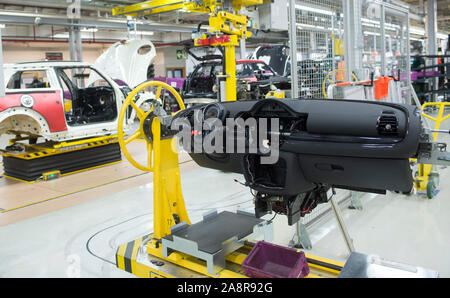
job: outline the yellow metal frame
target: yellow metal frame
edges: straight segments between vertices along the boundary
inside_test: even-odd
[[[285,92],[280,90],[275,90],[277,91],[270,91],[267,93],[265,98],[268,99],[284,99],[285,97]]]
[[[152,111],[146,113],[138,107],[134,101],[137,93],[149,87],[157,87],[156,98],[160,97],[163,88],[167,90],[176,98],[181,110],[186,109],[180,96],[173,87],[165,83],[157,81],[150,81],[140,85],[129,94],[122,107],[118,121],[118,138],[123,154],[129,162],[139,169],[149,172],[153,172],[154,206],[154,238],[156,239],[154,245],[158,247],[158,241],[165,236],[170,234],[170,228],[177,223],[177,221],[190,223],[185,206],[181,190],[181,185],[178,156],[178,152],[174,152],[173,138],[161,140],[161,125],[160,121],[156,116],[153,120],[151,128],[152,132],[152,140],[148,140],[144,131],[143,126],[144,122]],[[143,165],[135,161],[128,151],[126,145],[133,141],[143,138],[147,144],[148,161],[147,165]],[[131,137],[127,138],[123,129],[125,118],[129,105],[135,110],[140,122],[139,128]],[[161,161],[164,156],[164,162]]]
[[[158,117],[153,118],[151,127],[152,135],[152,141],[145,137],[143,129],[143,122],[150,116],[150,112],[145,114],[134,102],[136,94],[149,86],[158,86],[158,93],[164,88],[170,91],[176,98],[181,100],[174,89],[162,82],[148,82],[139,86],[127,97],[119,115],[119,129],[118,133],[119,143],[126,158],[134,165],[139,168],[153,173],[153,226],[154,230],[153,234],[148,236],[148,242],[143,244],[145,237],[140,238],[120,246],[116,254],[116,266],[139,277],[178,277],[138,262],[139,248],[144,245],[148,255],[171,263],[188,272],[194,272],[207,277],[232,278],[245,278],[241,265],[251,250],[248,246],[246,252],[236,251],[227,255],[226,260],[235,268],[225,268],[216,275],[208,273],[206,262],[181,252],[173,252],[167,257],[163,256],[161,241],[163,237],[171,234],[171,227],[180,222],[185,222],[189,225],[191,224],[182,195],[178,155],[173,144],[174,138],[161,139],[161,123]],[[141,165],[134,160],[126,149],[126,144],[139,138],[144,136],[149,152],[149,164],[145,166]],[[332,269],[316,264],[330,264],[342,268],[344,264],[308,255],[308,259],[315,259],[317,263],[311,264],[311,268],[321,273],[319,274],[311,273],[308,277],[330,276],[335,277],[339,274],[339,270]],[[126,112],[129,106],[133,107],[136,111],[141,123],[140,128],[127,140],[123,129],[123,124]],[[184,109],[184,105],[179,101],[180,107]]]
[[[146,1],[126,6],[120,6],[113,9],[112,12],[113,16],[124,15],[135,17],[139,17],[154,14],[162,13],[176,10],[180,10],[197,13],[212,13],[215,11],[219,11],[223,6],[222,1],[212,0],[203,0],[202,5],[198,5],[196,1],[182,0],[154,0],[150,1]],[[233,8],[236,12],[245,7],[263,4],[263,0],[233,0],[232,3]]]
[[[71,172],[65,173],[60,175],[60,177],[64,177],[65,176],[83,172],[86,171],[95,169],[111,165],[117,164],[123,161],[116,161],[114,162],[108,163],[96,166],[83,169]],[[6,175],[2,175],[3,177],[21,182],[27,183],[30,184],[38,182],[42,180],[43,179],[39,179],[34,181],[28,181]]]
[[[166,12],[177,10],[181,10],[200,13],[208,13],[212,11],[205,6],[198,6],[195,2],[191,2],[184,0],[154,0],[152,1],[146,1],[139,3],[127,6],[120,6],[113,9],[112,12],[113,16],[125,15],[133,17],[140,17],[148,15]],[[207,1],[207,3],[212,2],[216,2],[214,1]]]
[[[196,1],[182,0],[153,0],[127,6],[117,7],[113,9],[113,15],[126,15],[134,18],[149,15],[178,10],[199,13],[208,13],[210,16],[209,21],[210,33],[217,35],[216,37],[223,35],[230,36],[230,42],[219,42],[208,44],[208,46],[219,47],[224,47],[225,53],[225,57],[226,95],[226,101],[237,101],[236,82],[236,72],[235,47],[239,45],[238,39],[246,39],[251,37],[251,32],[247,31],[248,16],[236,14],[243,8],[263,4],[263,0],[232,0],[233,13],[229,12],[223,10],[223,2],[215,0],[203,0],[200,6]],[[194,40],[194,46],[201,46],[198,41],[207,37],[203,36],[202,38]]]
[[[219,41],[221,38],[211,38],[212,42],[207,45],[208,46],[218,47],[220,46],[224,48],[225,60],[225,66],[226,86],[226,101],[236,101],[237,97],[236,68],[235,47],[239,45],[238,39],[238,35],[229,35],[229,41],[223,42]],[[201,43],[202,40],[207,40],[209,39],[205,34],[202,37],[194,40],[194,46],[203,46]]]
[[[446,102],[430,102],[422,105],[422,116],[436,123],[434,129],[438,130],[444,121],[450,118],[450,114],[445,116],[444,117],[445,108],[450,106],[450,103]],[[432,199],[433,195],[430,191],[430,178],[433,174],[433,165],[423,164],[419,164],[418,172],[418,176],[415,177],[415,184],[416,190],[420,193],[427,193],[428,198]],[[438,109],[438,113],[437,117],[433,117],[425,113],[424,110],[427,107],[435,107]],[[433,141],[435,142],[437,139],[437,133],[433,133]]]
[[[137,106],[134,100],[137,94],[143,90],[150,87],[157,87],[156,96],[155,98],[159,98],[162,94],[162,90],[165,89],[171,93],[175,98],[181,110],[185,109],[184,103],[181,97],[175,89],[168,84],[158,81],[149,81],[144,83],[143,83],[137,87],[129,94],[124,103],[119,114],[118,123],[118,141],[124,155],[129,162],[137,168],[143,171],[152,172],[154,171],[153,164],[153,143],[146,138],[143,126],[144,121],[153,110],[153,108],[148,112],[144,112],[141,108]],[[147,143],[148,159],[147,165],[143,165],[135,161],[133,157],[129,153],[126,145],[135,140],[139,140],[142,139]],[[127,137],[124,131],[124,125],[126,117],[126,113],[129,106],[131,106],[135,111],[137,116],[140,121],[140,125],[138,130],[134,134],[129,137]]]
[[[62,154],[70,152],[82,150],[90,148],[99,147],[118,142],[118,135],[113,135],[111,136],[106,136],[73,141],[56,143],[51,142],[39,144],[23,144],[26,148],[25,152],[16,154],[7,152],[2,152],[2,156],[7,157],[13,157],[26,160],[30,160]],[[114,162],[108,163],[96,166],[61,174],[60,177],[78,173],[110,165],[119,163],[122,161],[116,161]],[[34,183],[42,180],[46,181],[45,174],[52,174],[50,173],[42,173],[43,178],[35,181],[28,181],[6,175],[3,175],[3,177],[21,182],[30,183]],[[17,136],[16,138],[9,140],[11,145],[24,140],[28,140],[31,136],[25,137]]]
[[[26,148],[26,152],[17,154],[6,152],[2,152],[2,156],[13,157],[28,160],[61,154],[69,152],[76,151],[83,149],[96,147],[103,146],[109,144],[118,142],[118,135],[113,135],[111,136],[106,136],[73,141],[56,143],[47,143],[28,145],[30,144],[23,144]],[[13,138],[15,139],[10,140],[10,144],[14,144],[19,141],[28,139],[28,137],[24,138],[20,137]]]
[[[247,32],[247,17],[242,15],[236,15],[226,12],[222,11],[215,14],[211,15],[209,21],[210,31],[214,33],[214,32],[225,33],[230,35],[234,35],[238,37],[238,39],[246,39],[251,37],[251,32]]]
[[[207,272],[206,263],[203,261],[182,253],[174,252],[167,258],[162,257],[161,249],[154,249],[147,245],[147,252],[152,256],[179,266],[184,271],[199,274],[202,276],[214,278],[248,278],[243,274],[242,265],[252,248],[248,246],[244,246],[241,250],[230,253],[226,258],[228,264],[227,268],[219,272],[218,276],[212,275]],[[145,236],[119,246],[116,255],[117,267],[138,277],[145,278],[176,278],[180,277],[173,273],[171,274],[162,270],[158,270],[157,267],[145,264],[138,261],[139,249],[148,236]],[[343,268],[345,264],[338,262],[307,254],[305,254],[310,270],[310,274],[305,278],[324,278],[322,277],[335,278],[340,274],[339,268]]]

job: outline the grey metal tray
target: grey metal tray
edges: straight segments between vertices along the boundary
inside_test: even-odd
[[[225,267],[225,259],[226,255],[242,247],[243,243],[239,241],[254,233],[255,227],[266,221],[254,217],[254,215],[241,212],[235,213],[225,211],[219,214],[215,211],[204,215],[203,220],[190,226],[185,223],[180,223],[172,228],[172,233],[162,239],[163,256],[166,257],[174,250],[188,254],[204,260],[207,262],[208,273],[215,274]]]

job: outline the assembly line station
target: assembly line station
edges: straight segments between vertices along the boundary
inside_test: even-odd
[[[271,0],[183,0],[13,1],[0,1],[0,150],[2,154],[0,186],[0,277],[189,278],[335,278],[450,277],[449,188],[450,170],[449,137],[450,61],[450,3],[446,0]]]

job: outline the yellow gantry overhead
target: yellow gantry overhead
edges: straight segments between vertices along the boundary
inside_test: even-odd
[[[151,1],[147,1],[127,6],[123,6],[117,7],[113,9],[113,15],[116,16],[121,15],[125,15],[135,17],[142,17],[148,15],[178,10],[203,13],[209,13],[213,9],[209,10],[208,6],[197,5],[197,3],[185,0],[153,0]]]
[[[235,14],[243,8],[263,4],[263,0],[231,0],[227,1],[205,0],[151,0],[127,6],[121,6],[113,9],[113,16],[124,15],[135,17],[140,17],[148,15],[172,11],[180,10],[199,13],[212,13],[225,10],[226,9],[233,8]],[[224,3],[228,3],[229,7],[225,7]]]
[[[239,39],[246,39],[252,35],[247,30],[247,16],[239,14],[241,10],[247,7],[263,4],[263,0],[186,0],[151,0],[127,6],[122,6],[114,8],[112,12],[114,16],[124,15],[136,18],[139,17],[173,11],[182,11],[198,13],[206,13],[210,15],[210,31],[213,33],[223,33],[231,35],[237,35]]]
[[[224,47],[225,51],[226,79],[226,95],[227,101],[236,101],[235,47],[238,46],[238,39],[244,40],[251,37],[251,32],[247,31],[248,17],[242,11],[248,7],[263,4],[263,0],[154,0],[152,1],[147,1],[127,6],[117,7],[113,9],[113,16],[124,15],[136,18],[161,13],[173,11],[182,11],[198,13],[205,13],[209,15],[209,32],[216,35],[216,37],[209,37],[204,34],[201,38],[197,38],[194,42],[195,46],[219,46]]]

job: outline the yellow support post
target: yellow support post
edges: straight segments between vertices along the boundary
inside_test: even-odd
[[[235,50],[235,46],[233,45],[226,45],[225,47],[224,45],[225,51],[225,63],[226,67],[225,68],[227,77],[226,80],[226,97],[227,101],[235,101],[237,100],[236,83],[236,71]]]
[[[450,106],[450,103],[446,102],[429,102],[422,105],[422,115],[426,118],[436,123],[434,129],[437,130],[439,129],[442,122],[450,118],[450,114],[445,116],[444,117],[445,108]],[[433,185],[429,184],[433,181],[429,179],[432,174],[433,165],[424,164],[419,164],[418,175],[415,179],[415,183],[416,189],[420,192],[427,193],[428,198],[433,198]],[[430,107],[434,106],[438,108],[438,113],[437,117],[433,117],[423,112],[426,107]],[[435,142],[437,139],[437,133],[433,133],[433,141]]]
[[[174,152],[172,146],[172,138],[163,140],[160,139],[161,133],[161,124],[159,119],[155,118],[152,123],[154,170],[153,176],[154,184],[154,192],[153,196],[154,206],[154,229],[153,238],[158,240],[170,234],[172,226],[179,222],[185,222],[189,225],[191,224],[186,209],[181,190],[181,185],[179,165],[178,152]],[[164,157],[164,162],[161,161]]]

